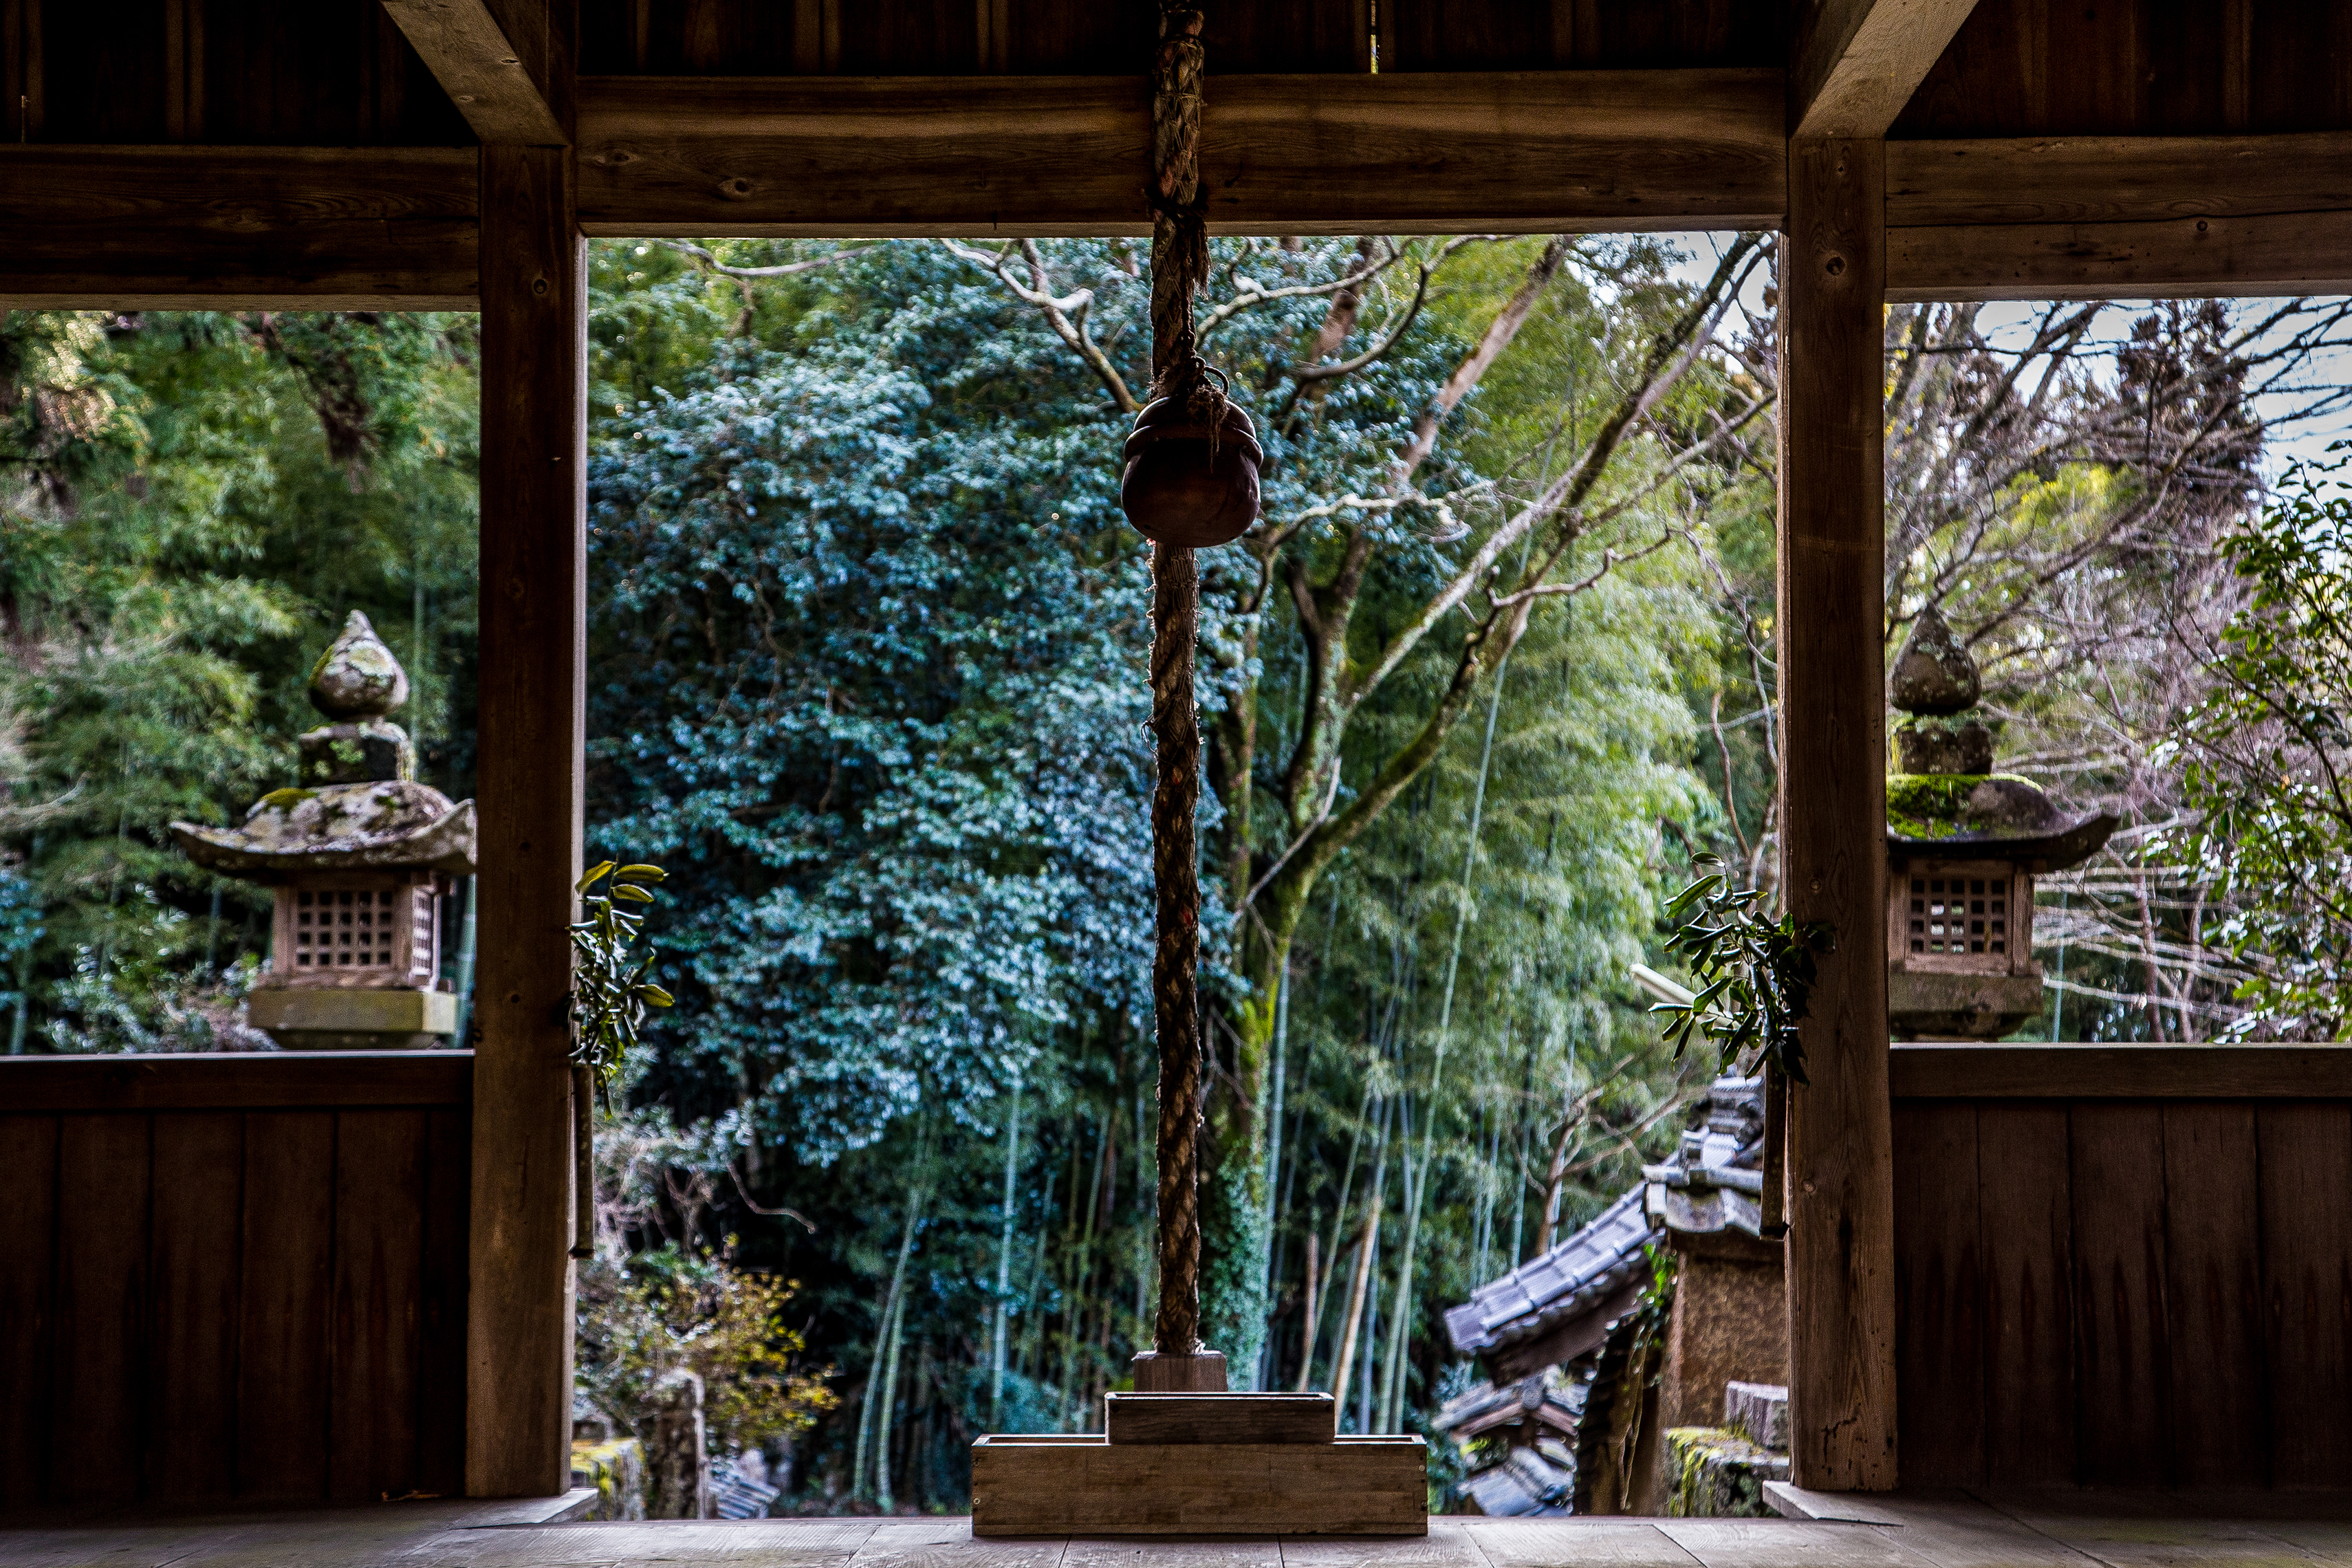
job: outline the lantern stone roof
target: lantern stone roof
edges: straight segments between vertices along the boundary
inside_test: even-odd
[[[406,700],[410,686],[404,671],[362,612],[352,611],[341,634],[312,667],[309,693],[311,703],[332,721],[299,738],[301,785],[268,793],[250,808],[241,826],[226,829],[176,821],[169,827],[175,843],[194,861],[211,869],[265,882],[282,882],[303,871],[428,870],[463,874],[475,870],[477,826],[473,802],[453,803],[438,790],[415,781],[415,751],[405,732],[384,717]]]
[[[2037,874],[2073,867],[2098,851],[2119,825],[2119,818],[2105,813],[2072,817],[2030,779],[1993,771],[1993,731],[1976,710],[1982,686],[1973,658],[1932,605],[1921,611],[1893,666],[1888,686],[1891,705],[1905,716],[1893,727],[1899,768],[1885,779],[1889,855],[1897,859],[1933,856],[2006,860]]]

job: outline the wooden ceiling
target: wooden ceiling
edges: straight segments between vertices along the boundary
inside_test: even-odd
[[[604,235],[1140,234],[1150,5],[1138,0],[579,0],[576,13],[545,0],[0,0],[0,89],[15,135],[2,147],[0,299],[25,303],[262,300],[461,306],[472,300],[479,142],[573,147],[581,227]],[[1207,0],[1210,68],[1202,162],[1219,232],[1506,232],[1778,226],[1791,134],[1886,136],[1888,294],[1903,298],[2325,290],[2352,276],[2352,0]]]

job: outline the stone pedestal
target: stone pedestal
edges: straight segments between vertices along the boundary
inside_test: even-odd
[[[428,1048],[450,1044],[456,1026],[456,996],[446,993],[416,989],[264,988],[252,992],[248,1005],[250,1021],[287,1049],[336,1050]]]

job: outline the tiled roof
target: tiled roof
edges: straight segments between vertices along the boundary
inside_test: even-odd
[[[1643,1214],[1643,1188],[1636,1186],[1617,1200],[1597,1218],[1541,1256],[1477,1289],[1467,1303],[1450,1309],[1444,1316],[1454,1348],[1459,1353],[1473,1354],[1530,1337],[1561,1321],[1594,1307],[1643,1270],[1643,1247],[1658,1236]]]

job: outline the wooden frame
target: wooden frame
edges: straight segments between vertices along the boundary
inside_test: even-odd
[[[465,1106],[471,1100],[474,1053],[466,1049],[173,1054],[0,1058],[0,1099],[12,1113],[203,1110],[226,1106],[252,1109]]]
[[[1896,1099],[2267,1099],[2352,1100],[2352,1045],[2155,1046],[1895,1044],[1890,1050],[1890,1089]]]
[[[2030,892],[2021,899],[2019,889],[2031,883],[2031,876],[2012,862],[1980,859],[1916,857],[1890,865],[1886,922],[1887,953],[1891,971],[1946,974],[2029,974],[2038,973],[2032,949],[2032,900]],[[1933,924],[1933,915],[1914,906],[1951,896],[1938,889],[1912,889],[1910,882],[1935,883],[1951,880],[1998,884],[2001,891],[1984,894],[1987,904],[1998,901],[2001,908],[1986,911],[1988,923],[1997,914],[2001,923],[1997,938],[1989,931],[1985,954],[1915,951],[1912,944],[1924,939],[1909,928],[1924,919]],[[1990,944],[1996,939],[2001,943],[1997,956]]]

